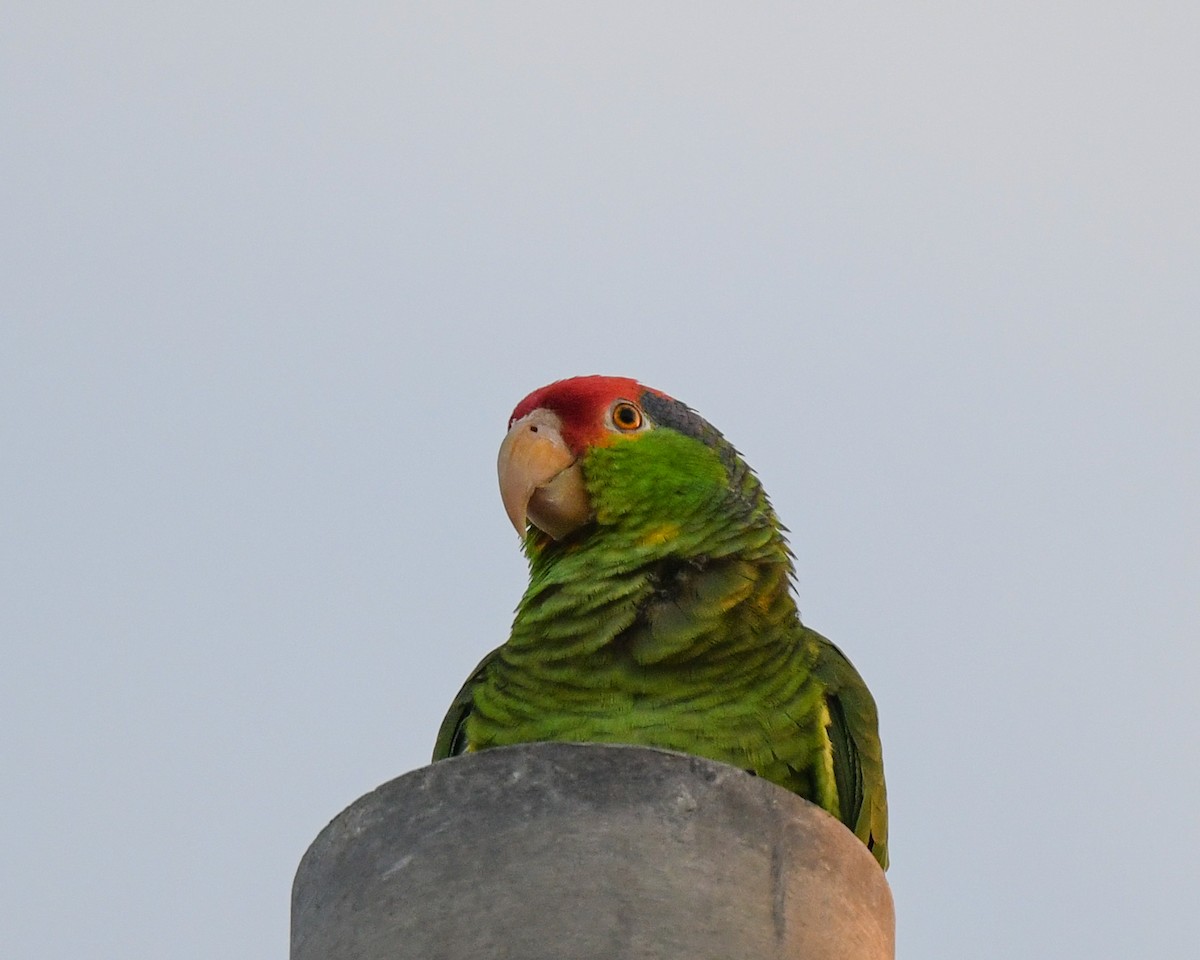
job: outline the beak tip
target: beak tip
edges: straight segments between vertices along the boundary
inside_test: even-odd
[[[502,486],[502,494],[509,494],[504,496],[505,512],[511,524],[519,537],[524,537],[527,523],[527,516],[528,496],[522,497],[512,497],[510,491],[504,491]]]

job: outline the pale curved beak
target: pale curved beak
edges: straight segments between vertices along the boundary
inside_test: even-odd
[[[545,409],[537,409],[513,424],[501,445],[497,463],[501,496],[508,516],[519,535],[524,536],[527,521],[555,539],[561,539],[590,519],[591,509],[580,468],[574,455],[561,436],[561,422],[555,413]]]

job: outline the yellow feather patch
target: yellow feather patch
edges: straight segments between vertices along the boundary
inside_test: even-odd
[[[644,547],[661,545],[675,539],[679,535],[681,528],[679,524],[674,522],[667,522],[655,527],[638,539],[637,544]]]
[[[819,798],[817,802],[827,810],[836,815],[839,801],[835,775],[832,743],[828,737],[824,737],[824,748],[822,752],[822,760],[817,787]],[[822,730],[828,730],[832,721],[827,703],[823,697],[820,702],[820,722]]]
[[[764,615],[768,613],[775,601],[775,597],[769,592],[763,591],[754,599],[754,607],[757,612]]]

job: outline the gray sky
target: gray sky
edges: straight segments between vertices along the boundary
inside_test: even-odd
[[[562,376],[597,372],[635,376],[695,406],[743,449],[792,531],[804,619],[846,648],[879,700],[890,790],[899,957],[1197,957],[1200,554],[1200,215],[1199,6],[1141,3],[735,4],[28,4],[7,12],[0,36],[0,318],[1,804],[6,831],[0,924],[11,957],[269,957],[286,953],[290,879],[307,844],[337,811],[377,784],[425,763],[443,711],[470,667],[504,637],[525,569],[497,496],[493,460],[510,409],[530,389]]]

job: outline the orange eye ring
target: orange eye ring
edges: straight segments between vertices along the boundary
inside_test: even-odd
[[[638,430],[643,425],[643,416],[637,406],[627,401],[618,401],[614,406],[611,413],[611,420],[615,427],[621,431],[630,432]]]

